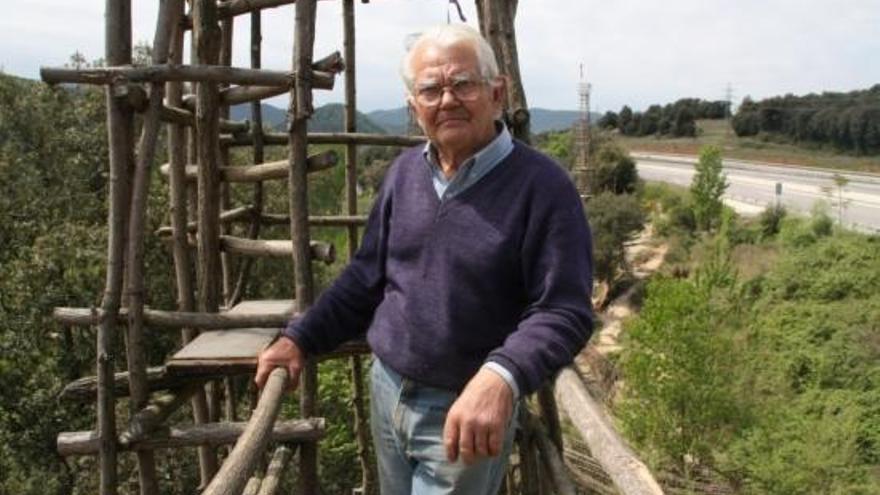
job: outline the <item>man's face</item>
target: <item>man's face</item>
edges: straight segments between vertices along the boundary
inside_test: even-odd
[[[425,134],[437,147],[441,154],[451,153],[468,156],[487,144],[495,135],[494,120],[500,113],[504,89],[500,81],[484,81],[480,73],[478,61],[474,49],[464,42],[446,47],[428,44],[417,47],[412,59],[412,68],[414,76],[414,89],[408,100]],[[420,92],[435,92],[440,87],[440,99],[432,104],[428,102],[429,98],[420,97]],[[474,88],[466,88],[470,84],[476,84]],[[464,98],[457,97],[456,93],[462,94]]]

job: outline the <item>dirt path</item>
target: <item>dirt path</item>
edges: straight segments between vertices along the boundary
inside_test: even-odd
[[[609,304],[604,312],[597,314],[603,325],[598,334],[593,336],[587,347],[581,353],[576,360],[578,366],[582,372],[591,373],[592,366],[588,363],[589,356],[598,352],[601,356],[606,356],[611,353],[618,352],[621,348],[619,342],[623,321],[633,315],[635,309],[631,301],[634,292],[640,284],[634,284]],[[658,270],[664,261],[669,246],[665,244],[656,245],[652,240],[653,232],[650,225],[627,247],[627,261],[631,264],[634,277],[638,280],[645,279]]]

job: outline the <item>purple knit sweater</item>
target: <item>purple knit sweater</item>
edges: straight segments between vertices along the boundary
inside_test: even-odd
[[[451,200],[439,201],[420,147],[405,150],[391,166],[368,221],[362,244],[354,260],[300,320],[292,321],[284,331],[309,355],[328,352],[343,342],[365,334],[372,350],[387,366],[422,384],[460,391],[485,361],[495,361],[510,371],[524,395],[537,389],[545,379],[570,362],[591,334],[591,237],[579,198],[566,172],[549,158],[517,141],[510,155],[478,182]]]

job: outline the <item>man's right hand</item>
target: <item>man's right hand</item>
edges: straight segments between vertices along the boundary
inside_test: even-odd
[[[292,390],[296,389],[299,383],[299,378],[305,363],[305,355],[293,340],[284,336],[280,336],[272,345],[259,354],[257,368],[254,381],[259,389],[263,388],[272,370],[279,367],[288,369],[290,389]]]

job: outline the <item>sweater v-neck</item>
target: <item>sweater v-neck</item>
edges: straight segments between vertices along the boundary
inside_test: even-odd
[[[430,192],[431,201],[434,211],[435,220],[438,219],[467,199],[478,190],[497,180],[497,176],[503,173],[502,171],[516,163],[515,156],[519,154],[521,144],[514,140],[513,145],[513,149],[495,166],[478,180],[462,191],[450,198],[442,199],[437,195],[433,185],[433,179],[430,168],[426,168],[426,173],[422,174],[421,183],[421,187]]]

